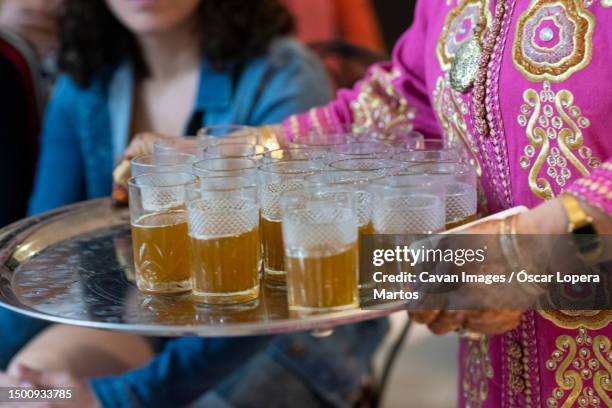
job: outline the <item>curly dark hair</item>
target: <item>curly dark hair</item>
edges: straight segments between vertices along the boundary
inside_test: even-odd
[[[70,75],[76,83],[83,87],[89,85],[96,74],[103,68],[128,58],[135,64],[138,75],[146,76],[148,71],[135,37],[114,15],[107,6],[105,0],[65,0],[63,13],[60,19],[61,25],[60,33],[61,45],[59,53],[59,68]],[[214,67],[221,69],[230,64],[242,62],[252,57],[264,54],[275,37],[288,34],[294,29],[294,22],[292,17],[279,0],[201,0],[198,11],[201,21],[202,53]]]

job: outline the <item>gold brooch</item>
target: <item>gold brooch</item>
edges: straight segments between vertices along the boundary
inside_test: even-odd
[[[467,91],[473,84],[477,76],[479,68],[479,64],[482,54],[482,49],[479,40],[475,37],[474,37],[462,45],[457,51],[454,59],[453,59],[449,73],[450,85],[456,91],[463,93]]]

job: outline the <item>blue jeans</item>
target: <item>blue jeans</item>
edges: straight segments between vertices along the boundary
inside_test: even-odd
[[[96,378],[90,382],[102,406],[110,408],[154,407],[218,407],[247,408],[291,406],[293,408],[352,407],[360,390],[361,382],[368,372],[373,355],[389,328],[386,318],[357,324],[337,327],[331,336],[324,338],[316,338],[307,333],[261,337],[210,339],[187,337],[169,341],[163,351],[144,367],[119,376]]]
[[[228,378],[208,392],[190,406],[193,408],[244,408],[275,407],[310,408],[335,407],[345,408],[354,407],[356,399],[360,396],[362,381],[369,371],[373,356],[388,329],[387,319],[378,320],[352,325],[337,327],[332,336],[325,338],[314,338],[308,333],[300,333],[276,337],[265,350],[257,355]]]
[[[213,339],[186,337],[169,340],[164,349],[145,366],[118,376],[94,378],[90,382],[102,406],[115,408],[132,407],[204,406],[240,408],[268,406],[317,407],[348,407],[352,405],[363,378],[369,369],[373,354],[389,329],[386,318],[357,324],[337,327],[331,336],[318,339],[305,332],[286,335]],[[0,308],[0,333],[8,333],[0,344],[0,363],[4,370],[13,355],[34,336],[47,326],[46,322],[28,318]]]

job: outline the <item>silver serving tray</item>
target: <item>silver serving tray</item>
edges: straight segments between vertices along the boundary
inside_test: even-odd
[[[99,199],[65,207],[20,221],[0,230],[0,306],[25,315],[51,322],[158,336],[173,336],[194,335],[207,337],[256,335],[306,331],[324,333],[335,326],[381,317],[398,310],[398,305],[387,305],[375,310],[355,310],[298,317],[290,315],[284,290],[265,287],[256,305],[245,310],[235,310],[224,308],[207,308],[192,302],[188,295],[176,296],[143,295],[127,278],[133,271],[128,209],[114,209],[109,199]]]

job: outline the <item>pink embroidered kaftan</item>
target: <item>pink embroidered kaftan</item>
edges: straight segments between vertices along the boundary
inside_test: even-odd
[[[350,125],[357,131],[404,121],[428,136],[465,141],[477,160],[489,212],[495,212],[516,205],[536,206],[566,190],[577,195],[612,215],[612,144],[608,134],[612,120],[612,66],[610,62],[612,42],[612,0],[507,0],[507,8],[486,75],[486,119],[490,131],[484,135],[476,133],[472,90],[464,94],[453,91],[449,84],[448,73],[458,47],[471,38],[482,11],[490,28],[494,19],[496,0],[419,0],[417,4],[415,22],[396,45],[391,62],[372,66],[367,77],[353,89],[340,91],[335,102],[289,118],[282,125],[287,139],[298,139],[312,129],[325,133],[332,133]],[[612,312],[604,311],[577,314],[531,311],[526,313],[519,328],[508,333],[478,342],[463,342],[461,349],[460,405],[474,407],[548,407],[612,406],[612,352],[610,343]]]

